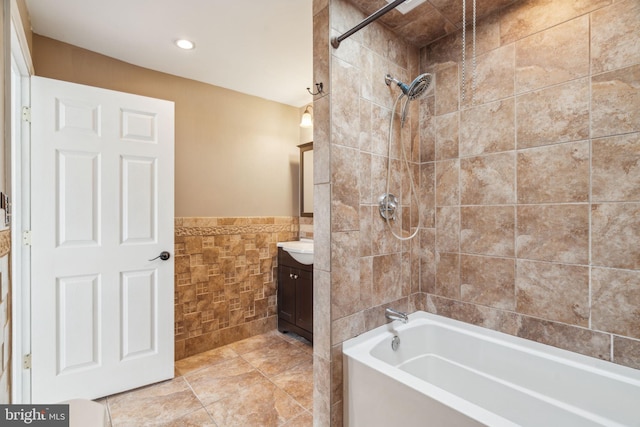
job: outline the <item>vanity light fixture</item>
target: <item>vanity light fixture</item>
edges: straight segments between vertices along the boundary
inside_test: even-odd
[[[195,48],[195,43],[189,40],[185,39],[177,39],[174,43],[180,48],[186,50],[191,50]]]
[[[302,118],[300,123],[300,127],[307,128],[313,126],[312,109],[311,105],[307,105],[303,114],[302,113]]]

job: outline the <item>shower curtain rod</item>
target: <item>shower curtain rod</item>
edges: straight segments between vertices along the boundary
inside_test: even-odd
[[[334,37],[331,41],[332,46],[337,49],[342,41],[368,25],[396,7],[401,4],[407,0],[396,0],[381,8],[368,17],[348,31],[338,37]]]

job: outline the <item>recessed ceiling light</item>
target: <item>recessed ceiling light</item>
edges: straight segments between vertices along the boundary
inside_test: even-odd
[[[175,41],[175,43],[179,48],[187,50],[195,49],[195,45],[192,41],[184,39],[179,39]]]

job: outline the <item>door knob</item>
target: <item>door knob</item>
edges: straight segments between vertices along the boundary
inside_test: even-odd
[[[155,258],[148,260],[151,261],[155,260],[159,258],[164,261],[168,260],[170,257],[170,253],[167,251],[163,251]]]

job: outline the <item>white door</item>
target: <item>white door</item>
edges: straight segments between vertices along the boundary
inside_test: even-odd
[[[174,277],[173,257],[166,261],[156,257],[164,250],[173,254],[174,180],[174,106],[171,102],[48,79],[32,77],[32,179],[31,183],[32,305],[32,403],[52,403],[73,398],[96,398],[170,378],[174,375],[173,313]]]

